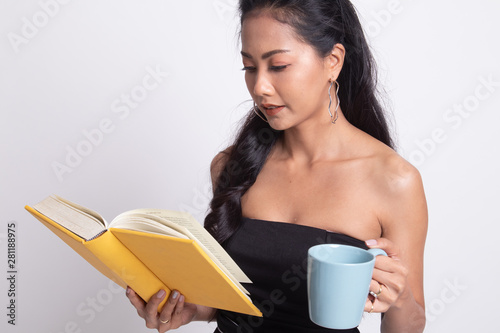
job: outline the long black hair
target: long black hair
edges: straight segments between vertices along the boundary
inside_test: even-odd
[[[314,48],[320,57],[327,57],[338,42],[345,47],[346,53],[343,67],[337,80],[340,86],[339,96],[343,113],[346,119],[353,125],[393,148],[393,143],[382,106],[377,97],[375,63],[355,9],[349,0],[240,0],[239,5],[241,24],[251,14],[263,9],[275,19],[292,27],[300,38]],[[221,243],[228,239],[238,228],[242,216],[240,198],[254,183],[272,147],[283,132],[273,130],[251,110],[248,114],[245,122],[239,132],[233,145],[223,160],[223,166],[214,189],[214,196],[210,204],[210,211],[205,220],[205,228]]]

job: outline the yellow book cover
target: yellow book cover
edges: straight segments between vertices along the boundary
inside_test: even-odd
[[[124,288],[128,285],[138,293],[146,301],[162,288],[168,293],[174,289],[178,290],[186,297],[186,302],[257,316],[263,316],[252,302],[240,282],[251,282],[207,231],[187,213],[164,210],[141,209],[124,213],[115,218],[108,226],[100,215],[88,209],[57,196],[51,196],[34,205],[25,207],[28,211],[100,272]]]

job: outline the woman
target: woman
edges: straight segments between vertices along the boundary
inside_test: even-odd
[[[315,325],[308,318],[304,263],[308,247],[324,242],[348,244],[364,248],[383,248],[389,257],[377,257],[365,311],[382,313],[381,332],[422,332],[425,324],[423,287],[423,254],[427,228],[427,207],[419,172],[395,152],[383,112],[375,92],[375,76],[372,57],[354,8],[348,0],[254,0],[240,0],[242,56],[247,86],[255,104],[233,145],[215,157],[211,167],[214,195],[205,225],[255,283],[248,287],[255,305],[268,304],[262,308],[265,317],[261,319],[185,303],[182,295],[175,290],[160,313],[155,310],[166,293],[161,291],[146,304],[130,289],[126,292],[148,327],[164,332],[196,320],[210,320],[217,318],[219,332],[334,332]]]

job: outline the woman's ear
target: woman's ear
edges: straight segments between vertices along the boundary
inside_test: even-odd
[[[326,62],[327,70],[329,74],[329,78],[336,80],[340,74],[344,63],[345,53],[345,48],[341,43],[337,43],[333,48],[329,55],[326,58]]]

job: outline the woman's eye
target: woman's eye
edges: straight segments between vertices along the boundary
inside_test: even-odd
[[[287,68],[289,66],[287,65],[283,65],[281,66],[271,66],[270,65],[269,70],[274,71],[281,71]],[[244,71],[254,72],[257,70],[256,67],[250,66],[246,66],[241,69]]]
[[[281,71],[285,69],[286,67],[287,69],[287,65],[283,65],[281,66],[271,66],[270,69],[274,71]]]

